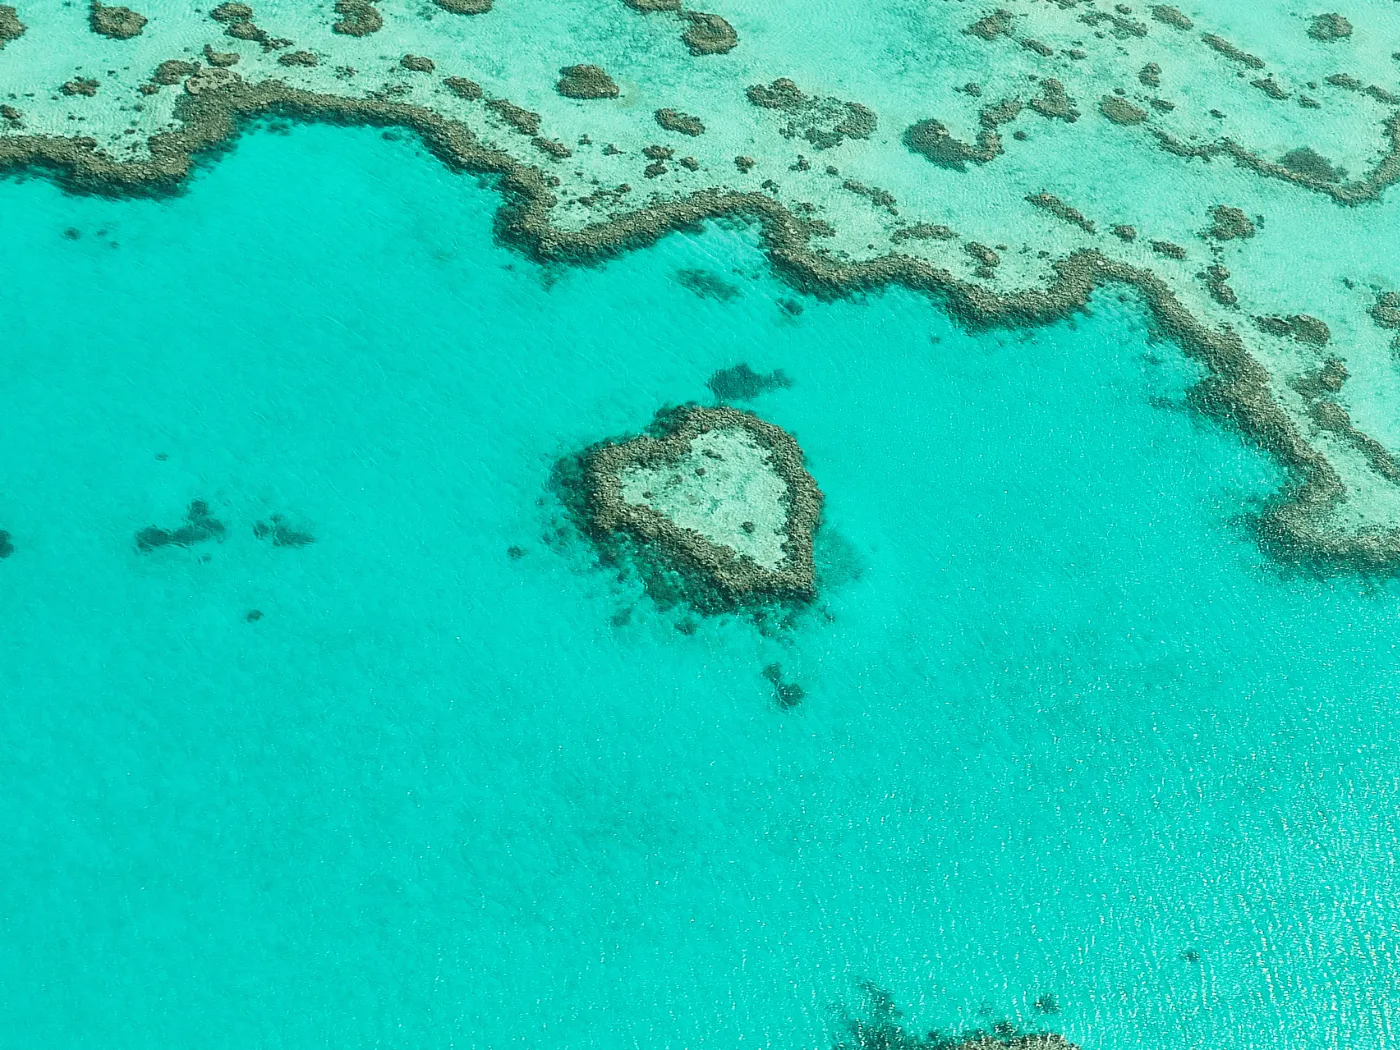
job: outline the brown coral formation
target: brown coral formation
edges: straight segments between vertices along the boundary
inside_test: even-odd
[[[556,85],[556,91],[564,97],[580,100],[590,100],[616,98],[620,92],[617,84],[605,70],[599,66],[591,64],[578,64],[565,67],[560,70],[561,75]]]
[[[1193,391],[1192,402],[1210,417],[1244,432],[1284,468],[1290,479],[1278,498],[1264,507],[1254,523],[1257,539],[1270,554],[1286,560],[1390,573],[1400,567],[1400,529],[1338,531],[1333,513],[1348,493],[1339,473],[1274,398],[1270,377],[1231,327],[1211,328],[1192,314],[1154,272],[1084,249],[1054,261],[1046,284],[1003,293],[964,281],[933,263],[898,253],[862,262],[836,259],[809,244],[822,224],[793,214],[766,194],[703,190],[607,218],[579,230],[560,229],[550,221],[556,200],[549,176],[476,139],[464,126],[427,108],[387,98],[355,98],[304,91],[278,81],[246,84],[225,69],[192,75],[176,108],[177,128],[151,137],[149,157],[119,162],[97,150],[94,138],[21,135],[0,139],[0,170],[36,168],[56,173],[71,190],[110,193],[145,194],[168,191],[189,175],[195,154],[229,141],[245,118],[273,111],[304,119],[411,128],[432,151],[460,169],[500,175],[509,200],[497,228],[504,239],[543,260],[594,260],[655,242],[668,232],[714,217],[745,218],[762,224],[764,247],[776,270],[797,288],[828,297],[894,283],[937,296],[954,316],[971,325],[1033,326],[1053,322],[1085,307],[1096,288],[1112,284],[1133,286],[1163,335],[1204,366],[1207,375]],[[1369,198],[1400,177],[1400,162],[1391,157],[1366,182],[1322,191],[1348,203]],[[1205,148],[1254,165],[1218,145]]]
[[[811,143],[816,150],[823,150],[839,145],[844,138],[866,139],[875,131],[878,121],[875,113],[859,103],[848,102],[832,97],[807,96],[790,78],[777,78],[769,85],[756,84],[746,89],[746,96],[751,104],[760,108],[782,111],[789,118],[779,130],[786,138],[801,137]]]
[[[682,34],[682,41],[686,44],[692,55],[701,56],[726,53],[736,47],[739,41],[737,33],[731,24],[719,15],[704,12],[684,11],[680,14],[689,24]]]
[[[0,50],[8,42],[19,39],[25,33],[26,27],[19,19],[16,8],[9,5],[0,5]]]
[[[467,78],[454,76],[445,78],[443,83],[451,92],[461,98],[471,101],[480,100],[484,93],[479,84]]]
[[[1226,267],[1218,263],[1212,263],[1202,275],[1208,292],[1215,301],[1221,305],[1233,308],[1238,306],[1238,296],[1228,282],[1231,273]]]
[[[522,134],[533,136],[538,134],[541,122],[540,114],[526,109],[504,99],[491,99],[486,104],[489,109],[518,132]]]
[[[204,48],[204,55],[207,62],[212,66],[220,68],[227,68],[237,64],[241,57],[238,53],[230,52],[217,52],[210,45],[206,44]]]
[[[983,108],[979,114],[979,123],[986,128],[993,129],[1003,124],[1014,122],[1024,106],[1019,98],[1011,98]]]
[[[89,23],[93,32],[113,39],[123,40],[132,38],[140,34],[148,20],[145,16],[125,6],[110,6],[102,4],[99,0],[93,0],[89,12]]]
[[[664,129],[693,137],[704,134],[706,129],[704,123],[697,117],[669,108],[664,108],[655,110],[654,119],[657,124]]]
[[[248,4],[233,2],[219,4],[211,13],[211,17],[225,25],[225,34],[235,39],[258,43],[266,49],[270,49],[283,43],[272,38],[261,28],[252,21],[253,13],[252,9]]]
[[[649,433],[631,440],[601,443],[583,454],[585,514],[591,536],[606,543],[623,533],[672,564],[690,579],[692,592],[686,597],[702,609],[775,600],[805,600],[814,596],[816,583],[812,544],[820,518],[823,496],[805,467],[803,453],[795,440],[779,427],[735,408],[689,406],[660,414]],[[696,438],[713,430],[741,430],[767,454],[767,464],[785,484],[785,533],[782,562],[768,569],[727,546],[714,543],[644,504],[630,503],[623,498],[622,474],[633,465],[659,466],[676,463],[690,451]]]
[[[1256,326],[1262,331],[1281,337],[1288,337],[1300,343],[1319,347],[1327,345],[1330,340],[1330,329],[1321,319],[1305,314],[1285,316],[1260,316],[1253,319]]]
[[[455,14],[474,15],[488,13],[492,8],[494,0],[434,0],[438,7]]]
[[[1342,175],[1332,164],[1310,147],[1301,147],[1289,151],[1280,158],[1280,165],[1292,173],[1322,182],[1337,182]]]
[[[406,52],[399,60],[400,67],[408,71],[414,72],[431,73],[435,70],[436,66],[432,59]]]
[[[78,96],[93,97],[98,93],[99,83],[96,79],[79,77],[63,84],[60,89],[63,94],[69,96]]]
[[[199,66],[195,63],[179,59],[170,59],[159,64],[152,75],[152,82],[159,85],[170,86],[177,84],[184,78],[198,72]]]
[[[896,229],[891,235],[892,242],[897,243],[907,240],[952,240],[957,238],[956,232],[946,225],[920,223]]]
[[[1041,116],[1050,119],[1061,119],[1072,124],[1080,115],[1075,106],[1075,100],[1068,95],[1062,82],[1054,78],[1045,78],[1041,83],[1041,93],[1030,101],[1029,106]]]
[[[1205,235],[1218,240],[1246,239],[1255,236],[1256,226],[1241,209],[1224,205],[1216,205],[1210,209],[1212,225]]]
[[[288,67],[313,67],[319,65],[319,60],[315,54],[304,50],[286,53],[279,56],[277,60],[279,64]]]
[[[906,129],[903,138],[904,144],[912,151],[920,154],[933,163],[960,172],[967,171],[967,163],[987,164],[1003,153],[999,136],[994,132],[984,129],[979,132],[975,146],[954,137],[946,126],[936,119],[931,118],[919,122]]]
[[[1192,20],[1174,6],[1164,5],[1155,5],[1150,8],[1153,18],[1162,23],[1177,29],[1186,30],[1193,28],[1194,24]]]
[[[1257,57],[1241,50],[1227,40],[1215,34],[1202,34],[1201,40],[1214,50],[1231,60],[1252,69],[1262,69],[1265,63]]]
[[[1042,192],[1038,194],[1032,194],[1025,197],[1026,201],[1064,221],[1078,227],[1091,234],[1095,233],[1096,229],[1094,222],[1090,221],[1079,211],[1052,194]]]
[[[1148,116],[1146,111],[1123,98],[1116,95],[1104,95],[1100,102],[1100,112],[1113,123],[1121,125],[1130,125],[1144,122]]]
[[[1400,292],[1390,291],[1380,294],[1375,304],[1370,307],[1368,311],[1374,322],[1380,327],[1393,330],[1400,330]]]
[[[370,0],[336,0],[334,10],[339,19],[332,25],[332,30],[338,34],[355,37],[361,37],[373,34],[383,27],[383,17]]]
[[[976,21],[967,27],[964,32],[990,42],[1003,35],[1010,35],[1012,31],[1013,13],[1005,9],[998,9]]]
[[[1312,39],[1325,42],[1332,42],[1352,36],[1353,28],[1350,22],[1342,15],[1338,13],[1318,14],[1312,19],[1307,32]]]

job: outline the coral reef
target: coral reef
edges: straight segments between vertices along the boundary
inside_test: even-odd
[[[784,679],[782,665],[776,662],[768,665],[762,670],[761,675],[772,685],[774,701],[779,708],[786,710],[798,706],[805,697],[805,691],[799,684],[788,682]]]
[[[165,546],[186,547],[216,539],[222,539],[227,530],[224,524],[213,517],[206,501],[197,499],[188,504],[184,524],[172,530],[149,525],[135,533],[135,544],[139,552],[148,552]]]
[[[6,43],[19,39],[26,30],[26,26],[19,20],[16,8],[9,5],[0,5],[0,49],[3,49]]]
[[[1148,116],[1147,112],[1121,97],[1114,95],[1105,95],[1100,102],[1100,110],[1103,115],[1115,124],[1126,125],[1142,123]]]
[[[63,84],[60,89],[64,95],[94,97],[98,92],[100,83],[96,79],[79,77]]]
[[[1088,233],[1092,234],[1096,232],[1095,224],[1084,216],[1081,212],[1065,203],[1060,198],[1048,193],[1043,192],[1036,194],[1028,195],[1025,199],[1033,205],[1044,210],[1066,222],[1076,225]]]
[[[866,1007],[860,1016],[843,1010],[840,1015],[841,1029],[832,1050],[1078,1050],[1061,1035],[1050,1033],[1021,1033],[1011,1021],[996,1021],[990,1031],[977,1030],[955,1034],[932,1030],[921,1035],[904,1027],[902,1013],[889,993],[871,982],[863,982],[861,988]],[[1053,996],[1042,994],[1041,1001],[1054,1002]],[[1055,1012],[1059,1009],[1056,1003],[1054,1009],[1041,1012]]]
[[[444,85],[457,96],[467,100],[480,100],[483,96],[483,89],[475,82],[464,77],[454,76],[445,78]]]
[[[406,52],[399,60],[400,67],[411,72],[433,73],[437,66],[432,59]]]
[[[160,63],[152,75],[152,82],[165,86],[172,86],[179,83],[184,78],[198,72],[199,66],[195,63],[177,59],[171,59]]]
[[[493,0],[434,0],[437,6],[452,13],[468,15],[475,15],[489,12],[493,5]]]
[[[731,408],[689,406],[661,413],[647,434],[631,440],[601,443],[583,454],[587,525],[592,536],[605,543],[622,534],[668,562],[687,579],[687,601],[702,611],[746,603],[811,598],[816,584],[811,548],[823,501],[819,490],[804,466],[801,449],[785,431],[748,413]]]
[[[1336,182],[1342,177],[1340,172],[1323,157],[1310,147],[1300,147],[1289,151],[1280,158],[1280,164],[1291,172],[1324,182]]]
[[[1319,347],[1326,345],[1331,339],[1330,330],[1326,323],[1315,317],[1303,313],[1285,317],[1275,316],[1262,316],[1254,318],[1254,322],[1260,330],[1276,336],[1291,338],[1298,342]]]
[[[504,99],[491,99],[486,104],[498,117],[521,134],[533,136],[538,134],[541,123],[541,115],[526,109]]]
[[[1254,236],[1256,232],[1255,225],[1241,209],[1223,205],[1215,205],[1210,211],[1213,225],[1206,231],[1205,236],[1219,240],[1246,239]]]
[[[768,390],[787,388],[793,384],[791,380],[782,370],[775,370],[765,375],[754,370],[742,362],[730,368],[716,371],[707,381],[707,386],[715,397],[720,401],[752,400]]]
[[[547,101],[550,77],[515,94],[470,54],[461,57],[467,71],[481,67],[488,93],[504,92],[549,114],[550,139],[539,136],[542,122],[525,106],[492,97],[489,107],[462,105],[457,99],[486,100],[477,83],[450,76],[437,86],[403,77],[391,64],[407,40],[361,74],[351,98],[339,65],[360,44],[347,42],[343,56],[324,25],[300,42],[322,55],[322,69],[279,64],[280,54],[245,54],[238,66],[246,81],[211,59],[205,69],[192,62],[162,71],[150,88],[184,83],[184,91],[155,93],[146,117],[127,116],[134,85],[115,74],[102,80],[100,103],[68,102],[75,123],[56,126],[43,104],[0,109],[0,164],[10,170],[32,169],[61,181],[67,189],[120,194],[175,193],[195,156],[230,140],[250,116],[407,128],[452,167],[497,179],[505,200],[497,229],[505,241],[551,263],[597,259],[711,218],[757,223],[763,247],[784,280],[821,297],[851,294],[895,282],[929,293],[969,325],[1038,325],[1081,308],[1093,290],[1108,283],[1136,288],[1157,322],[1207,373],[1193,401],[1220,420],[1245,431],[1287,468],[1290,481],[1259,515],[1259,537],[1271,551],[1298,558],[1327,558],[1365,568],[1400,563],[1400,537],[1384,524],[1385,509],[1371,532],[1357,531],[1353,509],[1382,491],[1356,458],[1325,435],[1288,387],[1305,353],[1259,334],[1219,308],[1247,302],[1252,313],[1308,309],[1333,319],[1332,307],[1308,299],[1273,301],[1260,281],[1261,260],[1288,247],[1270,242],[1270,251],[1213,244],[1194,248],[1191,267],[1173,264],[1186,250],[1166,240],[1127,246],[1103,237],[1103,254],[1087,250],[1056,258],[1034,249],[1085,243],[1097,228],[1127,240],[1131,221],[1179,240],[1189,230],[1201,231],[1200,195],[1168,221],[1139,214],[1110,187],[1099,197],[1065,174],[1042,183],[1029,167],[1043,159],[1035,151],[1092,143],[1088,135],[1112,133],[1103,120],[1085,119],[1075,128],[1035,125],[1023,118],[1022,102],[1040,116],[1069,121],[1076,114],[1071,94],[1098,101],[1107,92],[1154,115],[1138,133],[1116,135],[1113,149],[1162,148],[1159,161],[1186,180],[1201,162],[1223,156],[1247,173],[1278,181],[1268,192],[1308,191],[1339,205],[1375,199],[1400,177],[1400,123],[1379,112],[1385,89],[1364,86],[1382,75],[1357,59],[1355,86],[1322,93],[1330,119],[1352,119],[1345,106],[1384,130],[1378,159],[1364,158],[1329,130],[1325,142],[1338,164],[1305,147],[1268,159],[1244,145],[1237,110],[1225,101],[1183,93],[1174,112],[1135,93],[1128,102],[1121,85],[1139,83],[1146,59],[1126,21],[1102,18],[1095,23],[1111,48],[1126,47],[1116,67],[1094,81],[1090,63],[1075,66],[1069,50],[1053,61],[1059,79],[1035,78],[1031,87],[1003,87],[1001,70],[960,70],[950,84],[977,78],[993,102],[977,111],[967,98],[983,98],[982,87],[959,89],[939,114],[976,141],[960,142],[938,121],[922,121],[902,133],[904,145],[951,169],[966,169],[1002,154],[997,132],[1019,120],[1030,146],[1006,144],[1010,156],[976,181],[987,182],[988,210],[966,220],[973,264],[989,269],[988,258],[1000,259],[995,288],[976,283],[960,242],[945,221],[964,228],[956,205],[925,199],[916,183],[901,175],[877,176],[876,155],[897,137],[871,137],[876,115],[858,104],[819,97],[788,80],[754,86],[751,137],[733,140],[725,153],[654,157],[642,147],[659,126],[686,135],[677,121],[638,107],[627,130],[609,128],[599,150],[578,149],[572,164],[556,164],[600,129],[570,125]],[[1203,233],[1211,242],[1244,238],[1268,203],[1251,198],[1245,179],[1213,191],[1243,206],[1212,216]],[[1175,37],[1173,47],[1197,52],[1204,73],[1258,108],[1300,115],[1259,96],[1243,76],[1205,51],[1196,34]],[[215,22],[236,38],[281,47],[252,22],[252,8],[243,3],[215,7]],[[130,140],[97,140],[109,110],[141,130]],[[1010,43],[985,48],[963,36],[976,54],[1024,64],[1029,55]],[[836,165],[808,163],[818,150],[868,135],[872,140],[839,156]],[[160,54],[196,55],[207,45],[198,35],[168,50],[145,52],[138,78]],[[1230,110],[1232,124],[1192,123],[1215,103]],[[1037,224],[1023,200],[1078,229],[1056,231],[1047,220]],[[897,191],[901,218],[839,200],[846,191],[893,213]],[[1169,53],[1157,53],[1170,75],[1151,74],[1175,85],[1183,68]],[[1053,27],[1026,21],[1041,40],[1071,44],[1070,35],[1057,36]],[[1172,27],[1156,10],[1150,47],[1164,40]],[[1091,202],[1098,226],[1055,194]],[[1266,153],[1273,157],[1307,132],[1285,132]],[[164,8],[144,33],[165,32],[170,17]],[[1363,427],[1372,402],[1358,397],[1352,410]],[[657,180],[631,195],[646,166]],[[1356,384],[1370,383],[1374,368],[1358,366]],[[1086,39],[1090,53],[1109,64],[1108,51]],[[706,171],[714,185],[684,175],[685,169]],[[1342,164],[1366,168],[1348,183]],[[744,150],[731,168],[717,159]],[[996,224],[1019,213],[1020,228]],[[1227,256],[1240,294],[1219,260]],[[597,115],[622,119],[621,106]],[[1345,439],[1370,461],[1357,439]]]
[[[693,137],[704,134],[706,128],[702,121],[698,118],[670,108],[662,108],[655,111],[654,116],[655,122],[664,129]]]
[[[565,67],[560,70],[561,75],[556,85],[556,91],[564,97],[582,100],[617,98],[620,92],[617,84],[602,67],[590,64],[578,64]]]
[[[257,521],[252,528],[255,538],[268,540],[274,547],[290,547],[294,548],[306,546],[315,542],[315,537],[308,531],[292,527],[282,514],[272,514],[269,521]]]
[[[1074,100],[1067,94],[1063,84],[1055,78],[1045,78],[1041,83],[1041,93],[1030,101],[1029,105],[1035,112],[1049,119],[1060,119],[1072,123],[1077,120],[1080,114],[1076,108]]]
[[[1262,69],[1265,63],[1257,57],[1241,50],[1229,41],[1215,34],[1202,34],[1201,40],[1210,47],[1227,58],[1251,69]]]
[[[1336,41],[1351,36],[1353,28],[1350,22],[1342,15],[1338,13],[1326,13],[1315,16],[1311,21],[1307,32],[1308,36],[1315,40],[1326,42]]]
[[[707,270],[696,268],[683,268],[676,271],[675,276],[678,283],[699,297],[726,302],[734,300],[742,295],[742,290],[736,285]]]
[[[746,89],[746,96],[751,104],[759,108],[780,111],[788,117],[779,130],[786,138],[800,137],[811,143],[815,149],[822,150],[839,145],[843,138],[865,139],[874,133],[878,122],[875,113],[859,103],[848,102],[832,97],[817,97],[804,94],[790,78],[778,78],[769,85],[752,85]]]
[[[331,28],[338,34],[355,37],[361,37],[373,34],[383,27],[383,17],[370,0],[336,0],[334,10],[338,18]]]
[[[1157,21],[1181,30],[1189,30],[1193,28],[1194,24],[1191,19],[1175,7],[1167,5],[1155,5],[1150,8],[1150,12]]]
[[[701,12],[683,11],[682,16],[689,24],[682,34],[682,39],[692,54],[698,56],[722,54],[732,50],[739,42],[738,36],[732,25],[719,15]]]
[[[959,171],[965,171],[968,163],[987,164],[1002,153],[1000,138],[995,133],[985,129],[979,132],[975,146],[954,138],[947,127],[939,121],[931,118],[919,122],[906,129],[903,138],[905,145],[912,151],[920,154],[937,165]]]
[[[110,6],[102,4],[99,0],[93,0],[89,12],[89,23],[93,32],[113,39],[123,40],[132,38],[140,34],[149,20],[143,15],[125,6]]]
[[[999,9],[972,23],[963,31],[987,41],[991,41],[1002,35],[1010,35],[1012,31],[1013,13],[1005,9]]]

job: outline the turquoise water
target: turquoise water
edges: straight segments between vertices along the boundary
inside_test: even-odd
[[[175,200],[68,198],[44,180],[2,184],[0,521],[17,548],[0,566],[0,843],[0,1044],[35,1047],[830,1047],[840,1006],[858,1007],[863,979],[889,989],[915,1027],[1048,1026],[1095,1050],[1384,1046],[1396,1030],[1396,590],[1279,572],[1254,547],[1244,518],[1280,481],[1269,461],[1184,408],[1193,371],[1132,305],[1101,294],[1088,318],[1035,333],[961,333],[924,299],[899,291],[784,313],[750,230],[711,228],[589,270],[545,270],[492,244],[493,192],[374,132],[316,127],[252,135]],[[660,405],[705,397],[707,376],[739,361],[794,377],[755,406],[799,438],[826,496],[825,603],[784,633],[719,618],[688,634],[570,539],[555,543],[548,470],[560,454],[643,425]],[[146,525],[174,528],[196,498],[228,529],[222,541],[141,553],[132,536]],[[731,302],[697,297],[674,276],[706,267],[743,287]],[[807,698],[780,711],[760,670],[777,660]],[[278,513],[315,543],[278,548],[252,530]],[[1049,991],[1062,1009],[1044,1016],[1032,1004]]]

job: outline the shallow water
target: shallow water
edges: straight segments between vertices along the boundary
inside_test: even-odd
[[[0,185],[0,296],[4,317],[0,521],[17,549],[0,567],[4,949],[0,949],[0,1028],[32,1047],[830,1046],[841,1004],[857,1008],[863,979],[889,989],[914,1027],[1047,1026],[1092,1049],[1385,1046],[1395,1026],[1396,592],[1392,588],[1281,573],[1252,544],[1246,516],[1281,480],[1261,455],[1185,408],[1193,369],[1110,291],[1077,321],[1034,332],[963,333],[925,299],[900,291],[784,312],[751,230],[713,227],[587,270],[544,270],[491,242],[495,194],[378,132],[311,127],[252,135],[171,201],[72,199],[41,180]],[[577,539],[557,540],[548,471],[562,453],[644,425],[659,406],[708,397],[707,377],[741,361],[794,378],[753,405],[799,438],[826,497],[823,604],[781,632],[726,618],[689,626],[598,566]],[[198,498],[228,530],[221,541],[141,552],[133,536],[151,524],[173,530]],[[704,268],[743,289],[730,301],[698,296],[676,272]],[[800,707],[781,711],[761,670],[776,661],[806,692]],[[279,547],[253,531],[275,513],[316,541]]]

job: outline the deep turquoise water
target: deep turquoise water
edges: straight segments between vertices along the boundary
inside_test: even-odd
[[[862,979],[889,988],[915,1026],[1047,1025],[1094,1050],[1384,1046],[1396,1029],[1396,590],[1279,572],[1254,547],[1242,519],[1279,481],[1267,460],[1183,407],[1193,372],[1132,306],[1101,295],[1090,318],[1033,333],[963,334],[926,301],[901,291],[784,314],[751,232],[710,228],[590,270],[547,272],[491,243],[492,192],[373,132],[313,127],[249,137],[176,200],[71,199],[43,181],[1,184],[0,521],[17,548],[0,566],[0,1045],[41,1048],[830,1046],[838,1004],[858,1005]],[[663,404],[705,397],[709,373],[742,360],[795,378],[755,407],[797,435],[827,496],[826,606],[778,637],[723,619],[687,634],[573,543],[544,544],[557,515],[546,488],[554,459],[597,438],[637,429]],[[133,533],[151,524],[174,528],[195,498],[229,529],[223,542],[140,553]],[[674,277],[699,266],[742,285],[733,302],[699,298]],[[776,660],[807,692],[799,709],[779,711],[760,669]],[[317,541],[275,548],[252,529],[278,512]],[[1049,991],[1062,1011],[1046,1017],[1032,1003]]]

